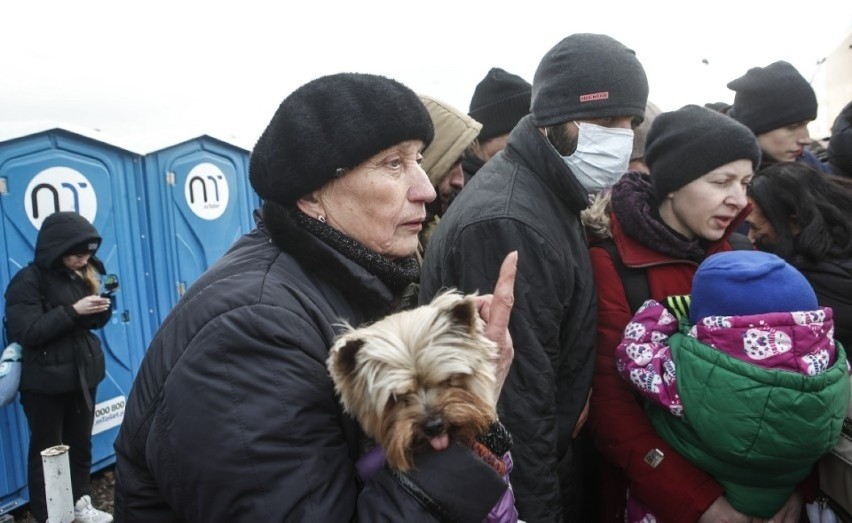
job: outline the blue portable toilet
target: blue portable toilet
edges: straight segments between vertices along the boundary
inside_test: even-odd
[[[153,270],[158,314],[157,325],[161,322],[191,284],[210,266],[221,257],[236,239],[254,227],[252,212],[260,203],[248,181],[249,150],[209,135],[201,136],[147,153],[144,158],[147,201],[149,207]]]
[[[150,315],[154,315],[154,307],[149,305],[146,290],[152,286],[150,272],[145,266],[150,257],[143,201],[142,156],[107,140],[96,132],[68,127],[36,125],[19,129],[0,128],[0,250],[4,263],[0,264],[0,285],[4,291],[12,276],[32,260],[38,231],[45,217],[58,210],[78,212],[92,222],[104,239],[98,253],[108,272],[118,275],[120,283],[111,322],[98,332],[106,358],[107,376],[98,386],[93,434],[93,472],[113,463],[115,458],[113,447],[131,385],[152,334]],[[0,410],[0,514],[13,510],[29,499],[26,489],[26,460],[29,429],[18,401]],[[0,305],[5,312],[5,303],[0,295]]]

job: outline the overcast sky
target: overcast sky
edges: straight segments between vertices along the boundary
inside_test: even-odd
[[[542,55],[563,37],[576,32],[607,33],[635,50],[649,77],[650,99],[667,111],[686,104],[734,100],[725,84],[753,66],[763,66],[780,59],[790,61],[807,78],[818,78],[818,62],[837,47],[852,28],[852,0],[802,1],[715,0],[669,1],[583,0],[537,1],[422,0],[418,2],[337,0],[280,2],[269,0],[234,0],[230,2],[138,1],[70,1],[6,0],[0,6],[0,127],[10,121],[49,120],[98,129],[142,149],[207,133],[250,148],[283,98],[294,89],[317,76],[344,71],[367,72],[394,77],[419,92],[440,98],[466,111],[475,85],[492,66],[499,66],[530,80]]]

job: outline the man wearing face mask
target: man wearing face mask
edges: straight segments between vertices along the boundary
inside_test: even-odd
[[[632,128],[643,120],[649,90],[646,75],[634,52],[607,35],[575,34],[565,38],[544,55],[533,78],[531,112],[511,131],[505,151],[488,162],[459,195],[438,226],[424,259],[419,300],[426,304],[441,288],[454,287],[466,292],[489,293],[503,257],[512,250],[519,251],[518,276],[510,330],[517,353],[499,401],[500,418],[513,434],[513,487],[520,519],[539,522],[595,520],[583,502],[592,499],[583,477],[585,434],[579,436],[585,420],[595,357],[596,297],[580,212],[588,206],[589,195],[612,186],[626,170],[632,150]]]

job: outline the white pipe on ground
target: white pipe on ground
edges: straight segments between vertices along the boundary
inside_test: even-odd
[[[72,523],[74,519],[74,504],[71,483],[68,451],[70,447],[66,445],[58,445],[41,451],[45,484],[45,492],[47,504],[48,523]]]

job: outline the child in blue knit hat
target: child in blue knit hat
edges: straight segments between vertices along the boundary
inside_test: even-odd
[[[739,513],[768,519],[777,513],[820,457],[828,452],[838,439],[849,400],[849,368],[843,348],[833,340],[832,309],[818,307],[815,294],[805,278],[796,269],[774,254],[757,251],[733,251],[714,254],[703,261],[694,275],[691,297],[672,297],[667,300],[668,307],[653,300],[646,301],[626,327],[616,354],[619,373],[647,399],[647,412],[656,430],[677,452],[713,476],[725,489],[725,498]],[[653,521],[640,501],[630,495],[626,521]],[[666,457],[659,456],[650,466],[657,467]]]

